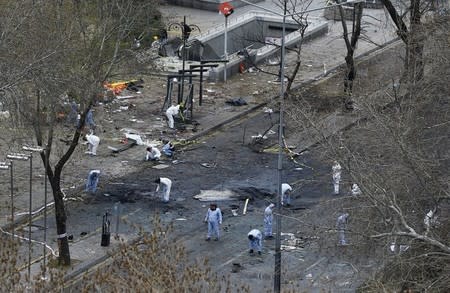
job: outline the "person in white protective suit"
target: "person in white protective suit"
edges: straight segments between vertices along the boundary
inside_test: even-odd
[[[282,198],[281,203],[283,205],[290,206],[291,204],[291,198],[292,188],[289,184],[285,183],[283,183],[281,187]]]
[[[433,209],[428,211],[424,218],[425,231],[425,235],[429,233],[431,228],[436,226],[440,224],[438,220],[437,213],[437,209]]]
[[[257,251],[259,255],[261,255],[262,245],[262,236],[261,232],[257,229],[253,229],[248,233],[249,245],[249,249],[250,247],[249,253],[252,255],[255,249]]]
[[[88,146],[88,151],[84,153],[89,154],[95,156],[96,156],[97,149],[100,142],[100,138],[97,136],[91,133],[86,135],[86,138]]]
[[[264,233],[265,239],[269,239],[273,238],[272,232],[273,216],[273,209],[275,206],[272,202],[270,205],[265,208],[264,215]]]
[[[160,188],[163,195],[162,200],[163,198],[163,202],[168,203],[170,198],[170,194],[172,183],[172,182],[170,179],[162,177],[158,178],[154,181],[154,182],[158,184],[156,190],[156,192],[160,191]]]
[[[339,194],[339,186],[341,179],[341,165],[336,161],[334,161],[334,163],[332,167],[332,174],[334,189],[334,193],[335,195]]]
[[[345,231],[347,228],[348,221],[349,217],[349,213],[345,213],[338,216],[336,224],[336,229],[337,227],[338,233],[339,245],[346,245],[347,243],[345,237]]]
[[[89,192],[94,193],[97,191],[97,187],[101,171],[99,170],[91,170],[88,175],[87,181],[86,184],[86,192]]]
[[[160,159],[161,155],[161,153],[156,147],[150,146],[151,147],[147,147],[146,151],[146,161],[158,161]]]
[[[210,204],[210,206],[207,212],[204,220],[208,225],[208,229],[207,236],[205,240],[208,241],[210,240],[212,235],[215,234],[216,238],[215,237],[215,241],[218,241],[220,237],[220,226],[222,223],[222,214],[220,208],[217,207],[217,204],[212,203],[214,204]]]
[[[356,183],[353,183],[351,191],[352,196],[357,196],[361,195],[361,191],[359,187]]]
[[[173,129],[174,127],[174,116],[180,114],[183,119],[182,113],[183,109],[182,105],[178,104],[180,105],[173,105],[169,107],[166,111],[166,116],[168,120],[168,124],[169,128]]]

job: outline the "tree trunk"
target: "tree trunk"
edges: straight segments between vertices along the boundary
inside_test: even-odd
[[[343,38],[346,44],[347,54],[345,58],[346,64],[346,73],[344,79],[344,91],[346,94],[343,99],[344,108],[348,110],[353,110],[353,102],[351,96],[352,96],[353,82],[356,76],[356,69],[354,63],[354,54],[355,50],[361,31],[361,23],[363,7],[361,2],[354,5],[353,14],[353,18],[351,38],[349,39],[347,26],[344,15],[344,10],[342,6],[338,8],[340,13],[343,30]]]
[[[287,87],[286,88],[286,92],[290,92],[293,82],[295,78],[298,73],[299,69],[301,65],[301,61],[300,54],[301,48],[299,48],[299,51],[297,57],[297,61],[296,61],[294,69],[291,75],[288,79]],[[284,78],[283,76],[281,82],[284,82]]]
[[[423,78],[423,72],[424,68],[423,59],[423,51],[424,43],[421,24],[421,16],[423,12],[420,9],[420,0],[411,0],[410,13],[410,27],[409,31],[408,28],[390,0],[380,0],[383,4],[397,28],[397,33],[404,43],[406,48],[406,55],[404,67],[406,76],[411,84],[414,84]]]
[[[63,193],[60,186],[60,179],[55,176],[50,179],[50,183],[52,188],[54,198],[55,206],[55,216],[57,232],[57,237],[59,253],[58,263],[61,265],[68,266],[71,262],[70,253],[66,228],[66,223],[67,217],[63,197]]]
[[[424,45],[421,21],[420,0],[411,0],[411,18],[410,31],[407,46],[407,51],[408,71],[409,83],[414,84],[419,81],[423,78],[424,71],[423,56],[423,49]]]

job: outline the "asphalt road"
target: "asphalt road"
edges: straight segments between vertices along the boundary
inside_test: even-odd
[[[263,231],[263,212],[268,203],[276,201],[275,196],[277,188],[277,150],[269,147],[277,144],[277,134],[269,132],[268,137],[264,142],[264,146],[269,148],[270,152],[256,152],[250,145],[253,136],[264,132],[279,120],[277,114],[268,115],[261,110],[258,115],[252,115],[225,127],[177,152],[176,159],[179,163],[174,165],[170,160],[160,162],[170,166],[160,170],[153,168],[157,164],[150,162],[135,162],[142,168],[137,173],[129,174],[103,185],[96,195],[82,195],[83,201],[69,201],[67,206],[68,216],[68,234],[72,234],[75,241],[83,241],[81,237],[82,233],[98,235],[100,245],[100,230],[103,214],[107,212],[111,213],[111,232],[129,236],[136,233],[135,225],[143,228],[149,232],[152,228],[152,218],[157,212],[164,223],[174,223],[174,237],[185,246],[191,259],[208,258],[211,266],[220,274],[229,274],[234,263],[239,263],[242,269],[231,276],[237,282],[250,285],[256,292],[262,288],[271,289],[274,260],[274,240],[264,241],[263,255],[253,257],[248,254],[246,234],[255,227]],[[302,215],[311,207],[320,201],[331,197],[331,178],[329,174],[329,163],[315,160],[313,155],[306,153],[296,159],[304,165],[296,164],[286,156],[283,157],[282,181],[293,185],[293,205],[289,208],[283,208],[283,233],[291,233],[296,238],[301,237],[307,239],[302,227]],[[209,203],[192,198],[202,190],[223,191],[229,189],[240,195],[239,199],[228,201],[217,201],[224,215],[220,241],[205,242],[207,228],[203,221]],[[282,244],[292,246],[283,251],[284,271],[292,271],[296,273],[283,273],[283,281],[285,285],[298,283],[305,275],[292,268],[314,264],[320,257],[306,248],[308,240],[297,243],[288,235],[284,234]],[[164,204],[155,192],[156,185],[152,182],[159,176],[171,178],[173,182],[170,204]],[[48,217],[48,239],[56,239],[53,214]],[[246,197],[250,198],[248,213],[242,216],[244,201]],[[231,205],[240,206],[237,218],[231,214]],[[39,256],[41,251],[36,244],[33,251],[35,257]],[[120,219],[117,223],[115,206],[120,208]],[[36,227],[42,226],[42,218],[33,221]],[[34,240],[39,240],[43,233],[34,233]],[[208,164],[209,168],[202,166],[203,162]],[[276,133],[276,124],[272,128]]]

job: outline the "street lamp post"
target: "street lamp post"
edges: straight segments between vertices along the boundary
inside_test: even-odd
[[[28,268],[28,273],[29,281],[31,281],[31,249],[32,245],[31,236],[32,214],[32,155],[31,151],[28,155],[26,154],[20,154],[16,153],[12,154],[8,154],[7,157],[8,159],[13,160],[25,161],[29,160],[30,164],[29,190],[29,219],[28,240],[29,247]]]
[[[228,40],[227,34],[228,28],[228,17],[225,17],[224,35],[224,59],[227,60],[228,60],[227,44]],[[227,79],[227,63],[224,63],[224,83],[226,83]]]
[[[0,170],[10,170],[10,187],[11,207],[11,233],[12,241],[14,238],[15,229],[14,226],[14,200],[13,196],[14,196],[13,192],[14,188],[13,181],[13,161],[8,161],[10,162],[0,162]]]
[[[279,149],[278,156],[277,173],[278,195],[278,199],[276,207],[276,228],[275,251],[274,280],[274,292],[280,292],[281,288],[281,225],[282,227],[281,217],[282,207],[281,209],[282,195],[282,169],[283,147],[283,136],[284,112],[285,84],[284,79],[285,63],[285,28],[286,20],[287,0],[284,0],[284,5],[282,29],[280,62],[280,102],[279,125],[278,141]]]
[[[229,2],[225,2],[219,5],[219,12],[223,14],[225,18],[224,33],[224,60],[228,60],[228,50],[227,46],[228,40],[227,34],[228,28],[228,17],[234,12],[234,8]],[[225,61],[224,66],[224,83],[226,83],[227,79],[227,64]]]
[[[46,247],[47,243],[46,238],[47,240],[47,178],[48,162],[49,162],[48,158],[48,154],[46,150],[46,148],[44,148],[37,146],[23,146],[23,150],[26,150],[32,152],[36,152],[43,153],[44,155],[45,164],[44,181],[44,226],[44,238],[43,243],[44,241],[43,250],[43,274],[42,279],[45,280],[46,278]],[[31,205],[31,199],[30,201],[30,207]]]

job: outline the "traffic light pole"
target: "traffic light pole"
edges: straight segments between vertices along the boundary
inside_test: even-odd
[[[225,16],[225,21],[224,38],[224,59],[227,60],[228,60],[227,45],[227,39],[228,21],[228,16]],[[228,82],[227,81],[227,64],[225,61],[224,66],[224,83]]]

